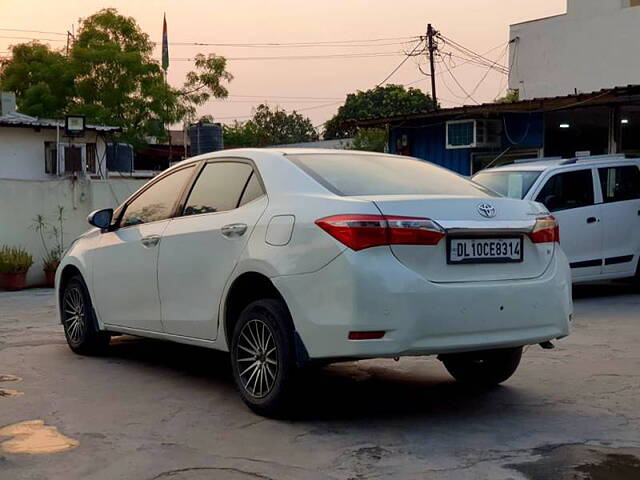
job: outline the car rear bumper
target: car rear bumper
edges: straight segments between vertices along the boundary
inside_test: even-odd
[[[572,310],[570,271],[564,254],[559,248],[546,271],[539,278],[513,281],[438,283],[429,282],[399,262],[381,246],[359,252],[345,251],[325,267],[315,273],[276,277],[272,279],[290,308],[296,328],[312,359],[331,358],[367,358],[450,353],[534,344],[566,336],[569,332],[569,320]],[[385,331],[384,337],[378,340],[348,340],[351,331]]]

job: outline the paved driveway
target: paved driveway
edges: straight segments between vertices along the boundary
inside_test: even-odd
[[[305,412],[295,421],[268,421],[249,412],[234,393],[226,356],[198,348],[127,337],[115,341],[107,358],[78,357],[67,350],[60,327],[54,323],[54,299],[49,289],[0,294],[0,381],[0,389],[10,392],[0,398],[0,428],[31,420],[43,420],[29,425],[27,434],[0,438],[0,479],[180,479],[363,479],[367,478],[454,479],[561,478],[640,479],[640,295],[625,286],[596,286],[578,289],[573,334],[550,351],[530,346],[516,375],[502,387],[486,392],[469,392],[457,386],[436,359],[377,360],[331,366],[308,375]],[[10,453],[13,447],[22,445],[27,451],[47,441],[74,447],[57,453]]]

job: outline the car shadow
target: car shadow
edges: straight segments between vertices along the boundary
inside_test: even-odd
[[[613,281],[609,282],[605,282],[582,284],[573,286],[573,299],[579,299],[620,296],[629,295],[636,295],[640,293],[640,286],[624,281]]]
[[[359,421],[425,417],[448,419],[475,417],[480,414],[494,415],[498,406],[514,406],[525,403],[522,392],[507,385],[488,389],[474,389],[461,386],[454,381],[434,357],[413,361],[408,369],[403,361],[382,360],[340,363],[318,368],[313,367],[302,370],[299,376],[297,397],[282,419],[300,422],[333,421]],[[156,340],[123,336],[114,339],[108,353],[108,361],[125,362],[159,369],[158,376],[168,371],[193,380],[194,388],[207,388],[220,389],[229,394],[230,401],[237,401],[241,407],[241,400],[235,391],[228,354],[198,347]]]

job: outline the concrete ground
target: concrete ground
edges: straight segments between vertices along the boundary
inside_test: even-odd
[[[67,349],[60,325],[55,324],[53,295],[49,289],[0,294],[0,390],[0,434],[14,431],[3,427],[29,420],[43,420],[47,434],[60,433],[74,448],[56,453],[9,453],[16,444],[32,446],[53,437],[34,434],[0,437],[0,479],[106,479],[162,479],[185,480],[214,479],[523,479],[639,479],[640,471],[640,296],[628,286],[604,285],[578,288],[573,333],[550,352],[530,346],[516,375],[503,386],[483,393],[465,390],[456,385],[436,359],[377,360],[331,366],[308,375],[306,403],[295,421],[275,421],[258,417],[245,408],[234,391],[226,356],[202,349],[127,337],[115,341],[107,358],[77,357]]]

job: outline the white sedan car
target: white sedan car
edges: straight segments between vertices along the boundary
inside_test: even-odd
[[[88,219],[94,227],[74,242],[65,255],[56,276],[60,318],[71,350],[84,355],[103,352],[113,334],[129,334],[181,342],[230,352],[234,378],[243,400],[256,412],[267,415],[283,414],[294,393],[296,371],[310,364],[381,357],[437,355],[457,381],[494,386],[510,377],[519,365],[523,346],[534,344],[550,347],[550,341],[567,336],[572,309],[570,272],[567,260],[559,246],[557,223],[541,203],[504,198],[449,171],[423,161],[398,156],[348,151],[284,149],[221,151],[189,159],[155,177],[118,208],[95,211]]]

